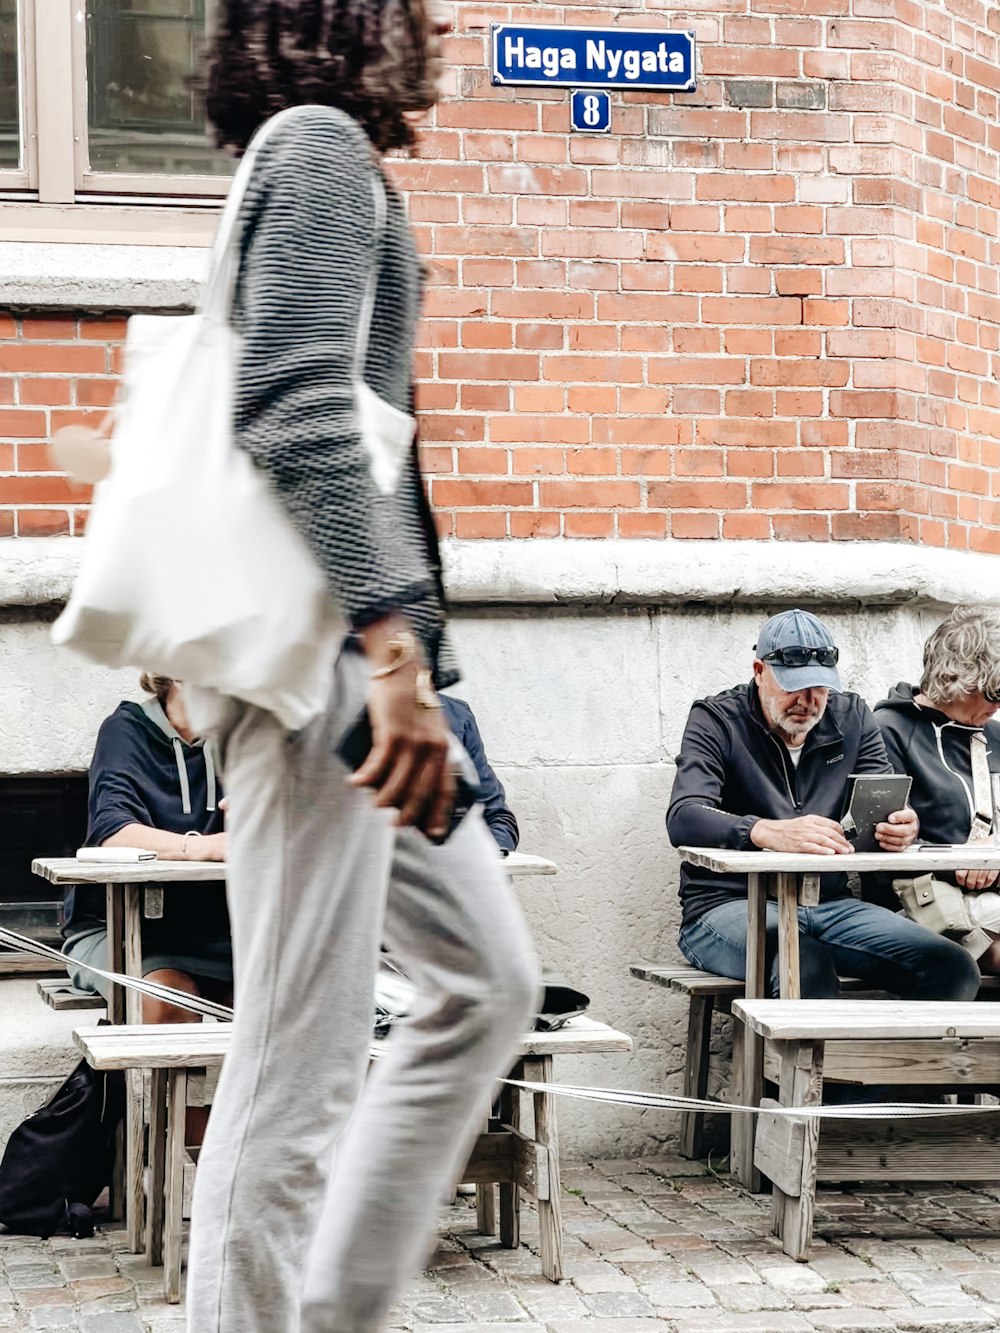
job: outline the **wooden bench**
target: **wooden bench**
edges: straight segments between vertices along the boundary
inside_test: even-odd
[[[975,1002],[811,1000],[735,1000],[732,1013],[765,1041],[765,1060],[779,1085],[779,1100],[764,1099],[762,1107],[820,1105],[824,1078],[860,1085],[939,1085],[971,1091],[1000,1085],[1000,1011],[995,1005]],[[781,1240],[785,1253],[797,1260],[809,1258],[817,1181],[1000,1180],[1000,1112],[919,1120],[901,1118],[824,1120],[770,1115],[758,1116],[753,1163],[773,1184],[772,1230]]]
[[[77,1029],[73,1037],[93,1068],[151,1071],[149,1159],[145,1237],[146,1254],[151,1264],[164,1263],[165,1300],[176,1304],[180,1299],[185,1115],[189,1074],[221,1065],[231,1040],[231,1024],[199,1024],[103,1026]],[[533,1133],[529,1136],[520,1128],[520,1090],[505,1085],[501,1098],[501,1115],[479,1139],[462,1179],[477,1186],[477,1212],[480,1228],[493,1235],[495,1231],[494,1186],[499,1186],[499,1233],[501,1246],[515,1249],[519,1244],[520,1189],[536,1201],[539,1217],[541,1269],[545,1277],[558,1282],[563,1277],[563,1248],[557,1114],[552,1093],[533,1092]],[[631,1052],[632,1038],[583,1015],[554,1032],[527,1034],[511,1077],[544,1084],[553,1082],[553,1060],[557,1055]]]
[[[702,1099],[707,1098],[712,1021],[714,1012],[730,1013],[733,1000],[743,998],[746,986],[742,980],[723,977],[700,970],[689,965],[636,964],[629,968],[632,976],[672,990],[687,997],[688,1005],[686,1049],[682,1093],[684,1097]],[[681,1112],[679,1154],[691,1160],[702,1157],[706,1112]],[[864,990],[866,984],[853,978],[842,979],[842,987],[849,992]],[[1000,976],[988,980],[1000,983]]]
[[[106,1001],[101,995],[75,987],[66,978],[40,978],[36,984],[37,991],[46,1004],[57,1010],[85,1010],[106,1008]]]
[[[686,965],[636,965],[630,967],[630,975],[687,996],[687,1034],[682,1096],[703,1099],[707,1097],[712,1020],[714,1011],[729,1012],[732,1001],[743,996],[745,989],[743,981],[714,975]],[[679,1153],[686,1158],[695,1159],[702,1156],[705,1120],[704,1112],[681,1112]]]

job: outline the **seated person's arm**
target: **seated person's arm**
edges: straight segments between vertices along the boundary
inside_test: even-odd
[[[225,833],[188,838],[185,852],[183,834],[154,828],[138,776],[142,771],[143,757],[130,736],[123,737],[120,731],[106,723],[101,728],[90,768],[88,846],[128,846],[156,852],[166,860],[225,861]]]
[[[487,760],[484,746],[473,714],[470,708],[468,720],[462,739],[466,749],[475,766],[479,779],[485,820],[498,846],[505,854],[516,849],[519,841],[519,831],[516,817],[507,804],[504,787]]]
[[[755,815],[733,815],[722,809],[722,796],[726,780],[728,746],[726,737],[719,723],[713,715],[697,703],[692,708],[683,736],[666,821],[669,838],[674,846],[700,846],[744,850],[752,849],[751,831],[759,818]]]
[[[202,836],[188,835],[185,846],[185,835],[154,828],[138,823],[132,823],[124,826],[115,833],[99,842],[99,846],[122,846],[157,852],[162,859],[169,860],[208,861],[224,861],[226,857],[226,836],[225,832]]]
[[[462,700],[443,695],[447,720],[475,766],[479,782],[486,823],[499,848],[506,854],[516,849],[519,841],[519,830],[516,817],[507,804],[504,788],[488,761],[472,708]]]

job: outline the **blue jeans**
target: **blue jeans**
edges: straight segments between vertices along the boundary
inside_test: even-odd
[[[979,990],[980,972],[970,954],[954,942],[884,908],[848,897],[798,909],[801,989],[802,998],[835,998],[840,995],[839,976],[857,977],[906,999],[947,1000],[973,1000]],[[745,980],[747,929],[747,900],[736,899],[715,907],[681,929],[679,941],[682,952],[694,966],[717,975]],[[770,995],[779,995],[777,952],[778,916],[776,903],[767,901],[765,958],[769,971]]]

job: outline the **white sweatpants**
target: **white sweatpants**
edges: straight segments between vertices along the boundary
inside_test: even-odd
[[[539,994],[533,951],[499,856],[477,807],[441,848],[411,830],[397,832],[368,793],[349,788],[333,746],[363,705],[367,670],[362,657],[342,655],[330,713],[293,737],[268,714],[240,705],[223,737],[229,813],[229,887],[236,981],[234,1033],[197,1171],[187,1290],[189,1333],[368,1333],[381,1327],[394,1295],[428,1252],[438,1203],[460,1171],[494,1091],[530,1021]],[[383,939],[417,986],[416,1010],[388,1037],[384,1056],[366,1079],[377,955]]]

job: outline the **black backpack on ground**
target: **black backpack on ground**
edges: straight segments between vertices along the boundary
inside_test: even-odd
[[[124,1115],[125,1090],[124,1075],[121,1071],[97,1072],[83,1060],[44,1106],[26,1119],[10,1136],[0,1167],[0,1221],[9,1232],[46,1238],[66,1227],[77,1239],[93,1235],[94,1226],[91,1208],[104,1188],[110,1184],[113,1166],[115,1132]]]

